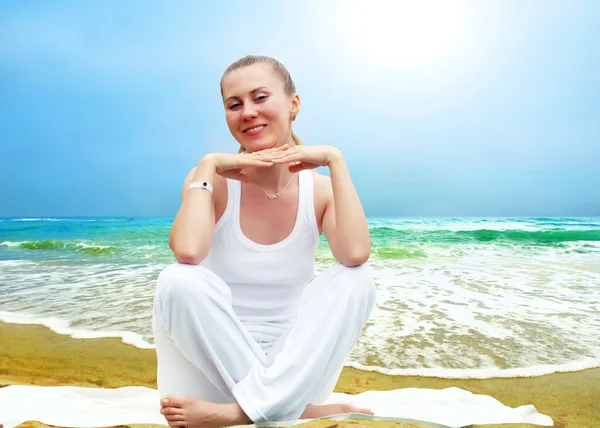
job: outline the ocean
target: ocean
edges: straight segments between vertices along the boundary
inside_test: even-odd
[[[390,374],[467,378],[531,376],[600,366],[600,217],[588,218],[368,218],[372,239],[372,251],[369,263],[373,270],[378,293],[377,305],[358,342],[348,357],[347,365]],[[160,271],[175,260],[167,245],[172,218],[0,218],[0,322],[42,324],[61,334],[69,334],[76,338],[121,337],[125,343],[142,348],[153,348],[151,317],[155,281]],[[322,235],[316,258],[316,275],[335,261]]]

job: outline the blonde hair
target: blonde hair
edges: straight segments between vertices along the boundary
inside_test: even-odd
[[[220,82],[221,94],[223,97],[223,80],[227,74],[238,69],[256,64],[263,63],[271,65],[273,70],[273,74],[283,82],[285,93],[291,96],[296,92],[295,85],[288,71],[284,65],[277,60],[271,57],[265,56],[248,55],[231,64],[224,72]],[[303,145],[303,143],[292,130],[291,135],[292,142],[291,140],[290,146],[299,145]],[[240,145],[239,153],[243,153],[247,150],[244,147]]]

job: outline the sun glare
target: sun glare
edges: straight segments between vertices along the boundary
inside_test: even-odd
[[[345,51],[360,63],[370,62],[391,70],[423,70],[458,53],[466,39],[469,26],[467,9],[462,2],[454,1],[418,0],[378,1],[349,1],[341,3],[338,14],[340,33]]]

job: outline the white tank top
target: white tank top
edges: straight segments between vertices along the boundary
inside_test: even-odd
[[[313,193],[313,172],[309,170],[299,171],[299,191],[298,210],[294,227],[290,235],[281,241],[271,245],[258,244],[245,236],[241,230],[240,219],[241,182],[237,180],[227,179],[228,198],[226,209],[214,228],[209,252],[201,264],[215,273],[227,283],[232,293],[233,309],[249,332],[266,352],[283,331],[292,325],[301,291],[311,280],[315,273],[315,256],[319,238],[319,233],[315,215]],[[268,200],[264,206],[268,210]]]

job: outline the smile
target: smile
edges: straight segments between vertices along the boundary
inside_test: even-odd
[[[250,135],[254,135],[259,133],[267,126],[265,125],[260,125],[244,130],[243,132]]]

